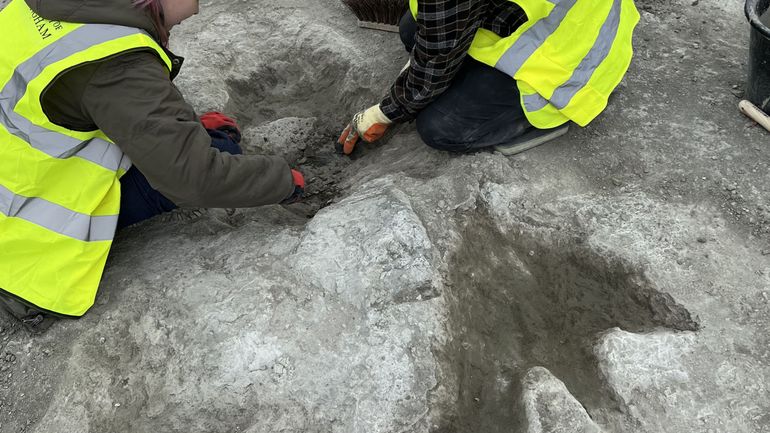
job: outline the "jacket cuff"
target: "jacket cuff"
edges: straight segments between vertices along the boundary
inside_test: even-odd
[[[416,117],[402,109],[389,94],[380,104],[380,108],[385,116],[389,118],[393,123],[404,123],[412,120]]]
[[[281,189],[282,193],[279,197],[280,197],[276,203],[280,204],[293,195],[295,191],[295,185],[293,177],[290,166],[284,161],[287,168],[288,174],[284,175],[284,182]]]

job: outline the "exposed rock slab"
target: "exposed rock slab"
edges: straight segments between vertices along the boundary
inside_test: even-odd
[[[602,431],[593,421],[579,402],[569,392],[565,385],[551,374],[547,369],[539,367],[528,370],[523,379],[523,389],[522,402],[527,420],[526,433],[601,433]]]
[[[737,113],[735,91],[740,91],[747,36],[739,1],[639,1],[643,19],[636,40],[638,57],[607,112],[589,127],[512,159],[486,152],[460,156],[432,151],[422,144],[410,124],[399,129],[386,145],[366,145],[351,159],[333,154],[333,136],[352,113],[378,100],[407,58],[395,35],[359,30],[345,7],[335,0],[272,2],[268,1],[203,2],[201,15],[175,31],[173,48],[188,59],[178,86],[200,112],[216,108],[236,115],[244,128],[247,151],[280,153],[309,173],[308,204],[250,210],[178,212],[125,231],[117,239],[95,308],[81,321],[60,323],[43,336],[31,337],[0,315],[0,432],[147,431],[190,432],[495,432],[596,428],[609,432],[767,432],[770,425],[770,339],[770,262],[768,241],[770,189],[766,136]]]

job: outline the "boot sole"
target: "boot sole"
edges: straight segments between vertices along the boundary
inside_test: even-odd
[[[515,140],[511,144],[494,146],[494,149],[504,155],[509,156],[517,154],[535,147],[562,136],[566,134],[569,130],[569,126],[568,124],[549,131],[541,130],[533,131]]]

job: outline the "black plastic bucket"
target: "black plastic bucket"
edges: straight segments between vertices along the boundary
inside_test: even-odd
[[[770,27],[762,22],[770,22],[764,15],[770,5],[770,0],[746,0],[745,13],[751,25],[748,82],[746,90],[746,98],[766,112],[770,106]]]

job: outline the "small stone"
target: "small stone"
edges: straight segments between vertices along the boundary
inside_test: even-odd
[[[707,238],[702,236],[697,238],[697,242],[702,243],[707,243]]]
[[[115,403],[114,405],[116,408],[121,406],[121,404],[119,403]]]
[[[531,251],[527,254],[531,257],[534,257],[535,256],[535,252],[533,251]]]

